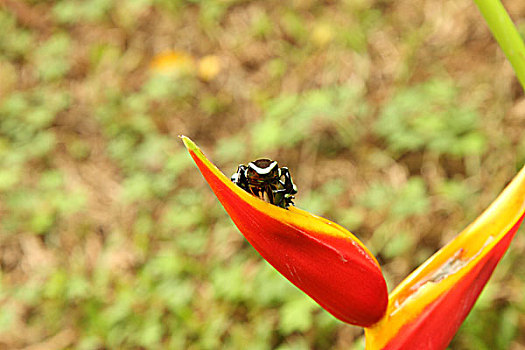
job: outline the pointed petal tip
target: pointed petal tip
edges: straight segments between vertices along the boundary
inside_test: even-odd
[[[195,152],[198,148],[196,144],[189,138],[183,135],[178,135],[179,138],[181,138],[184,144],[187,149]]]

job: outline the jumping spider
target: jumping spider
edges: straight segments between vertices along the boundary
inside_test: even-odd
[[[293,182],[289,171],[287,167],[278,168],[278,163],[269,159],[258,159],[246,165],[242,164],[238,166],[237,172],[232,175],[231,181],[249,193],[267,202],[286,209],[289,205],[294,205],[293,201],[294,197],[293,195],[297,193],[297,187]]]

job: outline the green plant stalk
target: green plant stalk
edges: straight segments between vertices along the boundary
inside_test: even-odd
[[[488,25],[490,30],[511,63],[522,86],[525,90],[525,46],[520,35],[502,4],[499,0],[474,0],[480,10]]]

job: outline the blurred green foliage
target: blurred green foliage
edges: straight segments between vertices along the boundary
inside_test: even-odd
[[[421,25],[426,7],[406,0],[390,4],[379,1],[292,2],[127,0],[25,1],[0,5],[0,348],[10,349],[42,344],[53,349],[243,349],[248,344],[251,349],[363,349],[362,330],[339,323],[279,275],[244,241],[205,184],[176,135],[190,135],[228,175],[240,164],[265,155],[289,167],[299,188],[296,205],[343,224],[359,236],[379,258],[391,288],[482,211],[525,160],[523,113],[508,75],[501,76],[502,57],[496,59],[489,34],[476,34],[483,52],[464,43],[469,29],[479,21],[448,7]],[[454,349],[505,349],[524,346],[525,272],[521,234],[500,266],[486,291],[450,347]],[[157,55],[167,50],[182,51],[191,58],[164,71],[153,66]],[[206,55],[219,57],[219,74],[208,79],[198,72]],[[458,21],[457,32],[447,32],[446,21]]]
[[[480,117],[471,101],[461,103],[458,98],[458,90],[450,81],[442,80],[437,80],[400,90],[386,105],[383,109],[376,124],[376,129],[379,135],[385,137],[389,147],[392,151],[401,153],[423,149],[427,149],[438,154],[448,154],[456,156],[479,155],[484,151],[486,142],[485,137],[478,127]]]
[[[337,138],[337,142],[341,148],[350,147],[359,135],[355,135],[360,129],[347,117],[351,116],[356,119],[364,117],[367,113],[367,106],[363,100],[363,92],[355,86],[338,86],[304,92],[300,94],[286,96],[281,96],[267,100],[264,106],[265,113],[262,119],[251,127],[252,134],[251,138],[255,152],[263,153],[279,147],[291,147],[315,134],[317,128],[322,127],[333,130]]]

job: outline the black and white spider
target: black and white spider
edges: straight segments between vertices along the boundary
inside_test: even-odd
[[[278,168],[278,163],[269,159],[258,159],[246,165],[242,164],[238,166],[237,172],[232,175],[231,180],[233,182],[246,191],[269,203],[279,206],[286,209],[289,206],[294,204],[292,200],[295,199],[293,195],[297,193],[297,187],[293,182],[289,171],[287,167]]]

